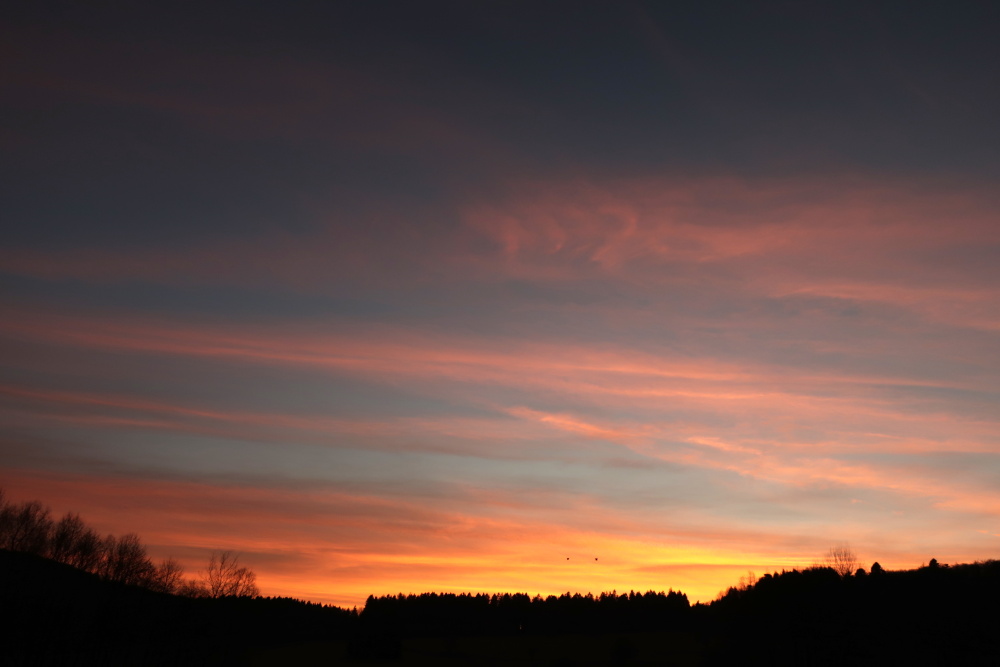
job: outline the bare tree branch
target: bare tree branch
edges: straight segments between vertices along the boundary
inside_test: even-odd
[[[238,557],[228,550],[221,553],[213,552],[209,562],[208,570],[203,578],[209,597],[253,597],[259,595],[259,590],[256,584],[256,574],[247,567],[240,567],[238,563]]]
[[[860,566],[859,560],[853,550],[846,543],[830,548],[827,553],[826,560],[827,565],[836,571],[842,578],[847,577],[854,573]]]

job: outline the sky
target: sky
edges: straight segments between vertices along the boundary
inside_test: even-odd
[[[41,500],[57,514],[73,510],[102,533],[137,532],[155,558],[174,556],[194,576],[215,550],[232,550],[257,573],[262,593],[360,607],[369,594],[518,591],[533,594],[672,589],[706,602],[745,575],[815,565],[831,547],[849,544],[866,568],[876,560],[889,569],[994,558],[1000,553],[1000,196],[1000,5],[987,2],[431,2],[13,3],[0,27],[0,485],[12,500]]]

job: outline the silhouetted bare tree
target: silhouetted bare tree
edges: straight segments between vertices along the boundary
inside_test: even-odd
[[[827,565],[832,568],[842,577],[848,577],[861,566],[856,555],[852,549],[846,543],[838,546],[830,548],[827,553],[826,560]]]
[[[51,537],[49,551],[49,557],[60,562],[67,563],[72,555],[74,548],[85,532],[87,528],[78,514],[67,513],[54,527]]]
[[[148,587],[152,590],[167,593],[173,593],[177,592],[183,581],[183,569],[175,559],[171,558],[166,558],[157,566],[156,566],[149,579]]]
[[[37,501],[28,501],[17,504],[4,504],[0,509],[0,547],[14,551],[19,551],[41,555],[46,555],[53,526],[49,510]]]
[[[204,584],[209,597],[215,598],[232,596],[243,597],[254,597],[259,595],[259,590],[256,584],[256,574],[247,567],[239,567],[237,556],[227,551],[221,553],[213,552],[204,579]]]
[[[146,550],[135,533],[127,533],[119,538],[109,535],[105,538],[103,546],[103,558],[99,573],[106,579],[128,584],[148,586],[153,579],[156,572],[156,568],[147,556]]]
[[[745,591],[753,588],[757,582],[757,577],[754,571],[748,571],[747,575],[740,577],[739,581],[738,590]]]
[[[177,586],[173,592],[177,595],[188,597],[197,598],[208,597],[208,591],[204,582],[196,579],[189,579],[179,581]]]
[[[0,487],[0,549],[38,554],[95,574],[109,581],[141,586],[157,591],[193,597],[259,596],[255,572],[239,565],[237,556],[229,552],[213,553],[207,571],[198,579],[184,580],[182,566],[174,559],[169,557],[156,566],[147,555],[146,548],[134,532],[118,537],[110,533],[103,537],[87,526],[77,513],[67,513],[57,522],[52,521],[49,509],[37,501],[8,503],[5,491]]]
[[[78,568],[90,572],[97,572],[103,556],[103,542],[99,535],[92,529],[86,528],[74,543],[66,558],[65,562]]]

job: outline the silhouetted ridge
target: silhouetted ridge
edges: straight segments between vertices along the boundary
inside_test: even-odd
[[[748,642],[761,657],[774,665],[915,664],[989,664],[995,661],[1000,645],[997,631],[1000,615],[993,601],[1000,592],[1000,561],[991,561],[943,567],[932,560],[932,565],[909,571],[888,571],[873,567],[873,572],[843,577],[830,568],[814,568],[764,575],[752,587],[731,589],[709,607],[710,615],[718,625],[718,641],[712,644],[712,657],[720,663],[746,655]],[[765,646],[759,646],[761,636],[774,639]]]
[[[33,554],[0,551],[0,599],[10,618],[1,663],[55,665],[159,665],[246,664],[252,656],[272,655],[274,664],[305,664],[318,659],[329,664],[388,660],[406,664],[475,664],[475,655],[504,649],[496,664],[601,664],[713,665],[748,664],[789,665],[991,665],[1000,651],[996,600],[1000,590],[1000,561],[947,566],[936,563],[911,571],[888,571],[872,567],[872,572],[843,576],[828,567],[773,573],[731,589],[712,604],[690,606],[683,592],[545,596],[432,593],[370,597],[362,614],[287,598],[188,598],[112,581]],[[295,661],[294,647],[318,645],[320,653]],[[536,656],[557,656],[540,663]]]
[[[346,638],[357,615],[350,611],[284,598],[191,598],[152,591],[146,588],[112,581],[36,555],[0,550],[0,603],[7,614],[0,664],[51,665],[178,665],[243,664],[245,657],[263,648],[297,642]]]

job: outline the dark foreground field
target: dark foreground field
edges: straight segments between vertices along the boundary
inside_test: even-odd
[[[574,635],[541,636],[431,637],[402,639],[395,647],[394,655],[364,658],[351,656],[352,647],[349,641],[314,642],[259,651],[248,657],[248,664],[262,666],[296,664],[303,665],[375,665],[454,666],[477,665],[504,667],[518,665],[561,666],[582,665],[699,665],[704,663],[699,657],[702,652],[693,636],[667,632],[657,633],[619,633],[588,636]]]

